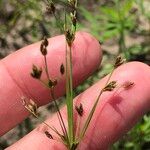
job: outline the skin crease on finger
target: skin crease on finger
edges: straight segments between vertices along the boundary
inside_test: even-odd
[[[39,67],[44,67],[44,59],[40,51],[40,46],[41,42],[28,46],[12,54],[0,61],[0,93],[1,97],[0,102],[0,135],[2,135],[26,118],[29,114],[25,109],[22,104],[21,97],[25,97],[33,99],[39,106],[45,104],[49,102],[51,98],[50,97],[49,90],[45,87],[38,81],[34,79],[29,75],[32,69],[32,65],[34,64]],[[97,40],[89,34],[84,32],[79,32],[76,34],[76,38],[73,45],[73,71],[74,87],[78,85],[95,71],[99,67],[101,60],[102,52],[99,44]],[[48,62],[49,73],[52,78],[60,78],[56,87],[55,92],[55,96],[58,97],[63,95],[65,91],[65,76],[61,76],[59,69],[62,63],[64,63],[65,57],[65,37],[62,35],[49,39],[48,54],[47,58]],[[43,74],[42,77],[43,79],[47,79]]]
[[[150,110],[150,96],[149,92],[150,86],[150,67],[142,63],[138,62],[132,62],[121,66],[116,69],[111,79],[112,80],[117,80],[118,85],[121,85],[128,81],[134,82],[134,85],[128,89],[119,88],[119,89],[112,92],[107,92],[102,95],[100,102],[99,102],[91,122],[89,127],[83,140],[80,144],[78,148],[80,150],[104,150],[108,149],[111,145],[130,129],[134,126],[137,121],[148,111]],[[42,148],[44,150],[50,150],[57,149],[66,150],[62,143],[60,143],[54,140],[51,140],[44,136],[45,127],[42,123],[38,128],[34,130],[19,141],[6,150],[22,150],[26,149],[39,150]],[[86,117],[92,106],[92,105],[96,98],[100,90],[105,84],[107,77],[104,78],[90,88],[75,98],[75,104],[82,103],[84,111],[82,118],[75,116],[76,118],[75,120],[80,122],[80,127],[82,127],[84,123]],[[54,116],[46,121],[51,125],[55,125],[56,128],[59,128],[58,123],[58,119]],[[63,116],[66,115],[65,108],[63,108]]]

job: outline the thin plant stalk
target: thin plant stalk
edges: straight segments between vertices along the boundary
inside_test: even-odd
[[[107,80],[104,87],[102,88],[93,106],[89,114],[85,123],[81,132],[78,140],[80,140],[77,142],[80,142],[84,136],[87,129],[89,125],[95,111],[97,105],[103,92],[106,91],[112,91],[116,86],[116,81],[114,81],[110,82],[110,80],[113,74],[115,69],[119,66],[123,64],[125,62],[125,58],[124,60],[121,56],[118,56],[116,59],[116,61],[113,68],[111,72],[108,76]]]
[[[71,48],[69,45],[69,49],[66,42],[66,100],[67,108],[68,124],[68,133],[70,144],[70,148],[73,143],[74,139],[74,132],[73,117],[73,93],[72,78],[72,59]]]
[[[51,90],[50,93],[51,91],[51,96],[53,101],[54,101],[55,106],[57,110],[58,117],[62,131],[67,140],[68,140],[67,130],[66,129],[63,118],[60,112],[60,110],[55,98],[54,93],[53,87],[49,90]],[[45,66],[45,70],[48,80],[49,81],[50,81],[50,77],[48,71],[47,59],[45,55],[44,57]]]
[[[56,133],[57,133],[57,130],[56,129],[52,127],[44,121],[42,123],[44,124],[50,129]],[[39,119],[39,116],[37,114],[33,113],[32,114],[35,118]],[[28,109],[28,108],[27,107],[27,109]]]
[[[47,59],[45,55],[44,57],[45,68],[46,76],[47,74],[47,79],[50,80],[50,77],[48,71]]]
[[[103,92],[103,87],[99,94],[91,110],[89,115],[88,116],[88,117],[84,125],[79,137],[79,143],[81,141],[84,136],[87,129],[89,125],[95,111],[97,105]],[[114,71],[114,67],[113,69],[109,75],[104,87],[108,85],[107,84],[109,83],[111,77],[112,77]]]
[[[54,95],[54,91],[52,90],[54,90],[52,87],[51,92],[52,100],[54,101],[56,109],[57,109],[58,113],[58,119],[61,121],[59,121],[62,129],[63,131],[63,133],[67,141],[65,142],[69,142],[67,131],[67,130],[64,123],[61,113],[59,109],[59,107],[57,103]]]
[[[69,28],[68,30],[67,17],[65,12],[65,20],[64,29],[66,40],[66,101],[67,109],[68,125],[68,131],[69,143],[68,148],[72,150],[74,147],[74,139],[75,141],[74,132],[74,126],[73,103],[73,82],[72,65],[72,44],[74,40],[76,29],[76,27],[73,31],[72,26],[71,24],[71,31]],[[77,2],[76,0],[75,9],[77,6]],[[76,26],[75,23],[74,25]]]

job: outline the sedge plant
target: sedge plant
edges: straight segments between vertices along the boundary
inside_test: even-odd
[[[78,4],[77,0],[68,0],[67,2],[70,7],[71,7],[71,11],[68,16],[67,11],[65,11],[64,24],[63,28],[64,34],[66,41],[66,55],[65,64],[61,64],[60,67],[60,71],[61,75],[65,75],[66,83],[66,97],[67,115],[68,129],[66,126],[62,115],[58,104],[57,103],[55,95],[55,88],[58,84],[59,80],[51,78],[47,62],[47,55],[48,53],[47,48],[49,44],[49,43],[46,37],[44,37],[43,41],[42,41],[39,49],[40,49],[42,56],[43,54],[44,64],[44,68],[41,68],[35,65],[33,65],[31,75],[32,77],[40,82],[49,89],[51,97],[54,102],[57,111],[57,115],[61,129],[61,132],[57,130],[58,129],[54,127],[45,122],[43,122],[48,128],[57,134],[59,138],[66,146],[68,150],[74,150],[78,149],[78,146],[84,137],[91,121],[97,106],[102,94],[105,92],[109,92],[114,90],[114,89],[118,87],[118,88],[123,87],[124,89],[128,89],[134,85],[135,84],[129,81],[126,82],[120,86],[117,85],[117,81],[111,81],[111,77],[113,73],[116,68],[124,63],[124,59],[120,56],[117,57],[113,68],[111,72],[108,76],[107,80],[104,87],[100,90],[99,94],[96,99],[88,115],[82,128],[80,130],[79,125],[78,123],[76,127],[75,126],[75,122],[74,118],[75,110],[80,117],[80,120],[84,114],[83,115],[84,110],[84,106],[81,102],[79,106],[74,106],[73,99],[73,80],[72,69],[73,71],[72,62],[72,53],[73,49],[72,46],[75,39],[77,22],[77,4]],[[27,100],[26,98],[22,98],[24,107],[34,116],[34,117],[39,118],[37,104],[32,100]],[[48,8],[51,13],[55,14],[55,18],[57,19],[56,13],[56,9],[54,4],[52,1],[48,1]],[[45,134],[48,138],[56,140],[54,136],[48,131],[45,131]],[[46,81],[42,79],[41,74],[45,73],[46,75]]]

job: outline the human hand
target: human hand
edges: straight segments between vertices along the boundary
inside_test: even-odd
[[[115,91],[111,92],[107,92],[102,95],[100,102],[97,107],[89,127],[83,140],[79,146],[80,150],[88,150],[106,149],[130,129],[141,118],[143,114],[150,110],[150,96],[149,92],[150,86],[150,67],[140,62],[131,62],[117,68],[112,76],[111,80],[116,80],[120,84],[129,81],[134,82],[134,86],[128,90],[124,90],[116,94]],[[26,118],[29,114],[22,105],[21,98],[23,96],[34,99],[39,106],[49,103],[50,99],[48,90],[37,81],[30,77],[30,73],[33,63],[39,66],[43,66],[43,60],[40,51],[39,52],[40,43],[37,43],[24,48],[0,61],[0,82],[1,80],[0,89],[1,96],[0,105],[0,135],[2,135]],[[78,85],[98,68],[102,57],[101,49],[97,41],[87,33],[83,33],[79,32],[73,46],[73,72],[74,86]],[[59,149],[64,150],[67,148],[60,142],[47,138],[44,132],[49,129],[43,124],[37,127],[37,128],[13,145],[7,148],[9,150],[40,150]],[[50,38],[48,50],[48,60],[50,75],[53,77],[59,77],[59,67],[65,59],[65,40],[63,36],[59,36],[51,39]],[[99,92],[105,84],[107,77],[106,77],[75,98],[75,104],[82,103],[84,111],[84,113],[80,121],[80,127],[84,124],[86,118]],[[55,95],[58,97],[63,95],[65,91],[64,85],[66,80],[62,77],[55,89]],[[59,130],[59,123],[55,114],[46,121],[48,124],[54,126]],[[62,115],[67,124],[65,108],[62,108]]]

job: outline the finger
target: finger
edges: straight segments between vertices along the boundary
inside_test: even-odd
[[[111,80],[116,80],[119,85],[123,84],[127,81],[134,82],[134,86],[129,89],[120,89],[119,91],[107,92],[103,94],[98,104],[94,115],[83,140],[80,144],[79,147],[80,150],[91,150],[106,149],[120,137],[125,133],[141,118],[143,114],[150,110],[150,96],[149,92],[150,86],[150,78],[149,80],[150,72],[150,67],[144,64],[137,62],[134,62],[123,65],[115,70]],[[65,148],[62,143],[56,142],[58,141],[48,139],[45,135],[44,132],[49,129],[43,124],[41,125],[19,141],[7,149],[8,150],[22,149],[23,148],[35,150],[42,148],[45,150],[52,149],[56,146],[60,147],[65,150]],[[82,118],[76,115],[75,118],[76,121],[80,121],[80,132],[86,119],[88,114],[92,107],[94,102],[100,91],[104,86],[108,77],[106,77],[100,81],[96,84],[75,98],[75,105],[82,103],[84,111]],[[47,120],[47,124],[54,126],[59,130],[58,120],[55,116]],[[66,122],[66,112],[63,112],[63,117]],[[35,144],[31,144],[34,138]]]
[[[40,42],[28,46],[10,55],[4,59],[0,63],[0,82],[1,80],[0,89],[0,93],[1,97],[0,104],[0,136],[6,132],[19,123],[27,117],[28,113],[22,105],[21,98],[22,96],[33,99],[39,104],[37,105],[43,105],[49,102],[50,98],[49,91],[38,81],[32,78],[31,78],[30,74],[33,64],[40,67],[44,67],[44,61],[39,49],[40,45]],[[97,69],[100,63],[101,59],[101,52],[100,47],[98,41],[88,34],[83,32],[76,33],[76,38],[73,45],[73,78],[74,86],[77,86],[79,84],[90,75]],[[58,36],[53,38],[49,39],[48,54],[47,58],[48,62],[49,73],[51,78],[55,78],[60,77],[60,73],[59,69],[61,65],[65,60],[65,36]],[[61,76],[61,79],[56,87],[55,92],[56,97],[62,96],[65,92],[65,88],[64,84],[65,84],[64,76]],[[44,74],[41,78],[45,78]]]
[[[142,63],[136,62],[132,62],[117,68],[112,77],[111,80],[116,80],[118,85],[122,85],[127,81],[134,82],[134,86],[126,90],[122,88],[117,92],[108,92],[103,94],[96,110],[95,114],[80,148],[83,149],[89,149],[98,150],[99,148],[103,149],[107,149],[116,141],[134,126],[137,122],[146,112],[150,110],[150,96],[149,92],[150,86],[150,67]],[[99,87],[103,87],[107,79],[105,78],[97,84],[90,89],[87,93],[92,93],[87,97],[82,96],[83,106],[85,105],[85,113],[88,113],[90,109],[91,103],[85,103],[89,99],[95,100],[93,98],[99,91]],[[81,122],[81,126],[84,124]]]

